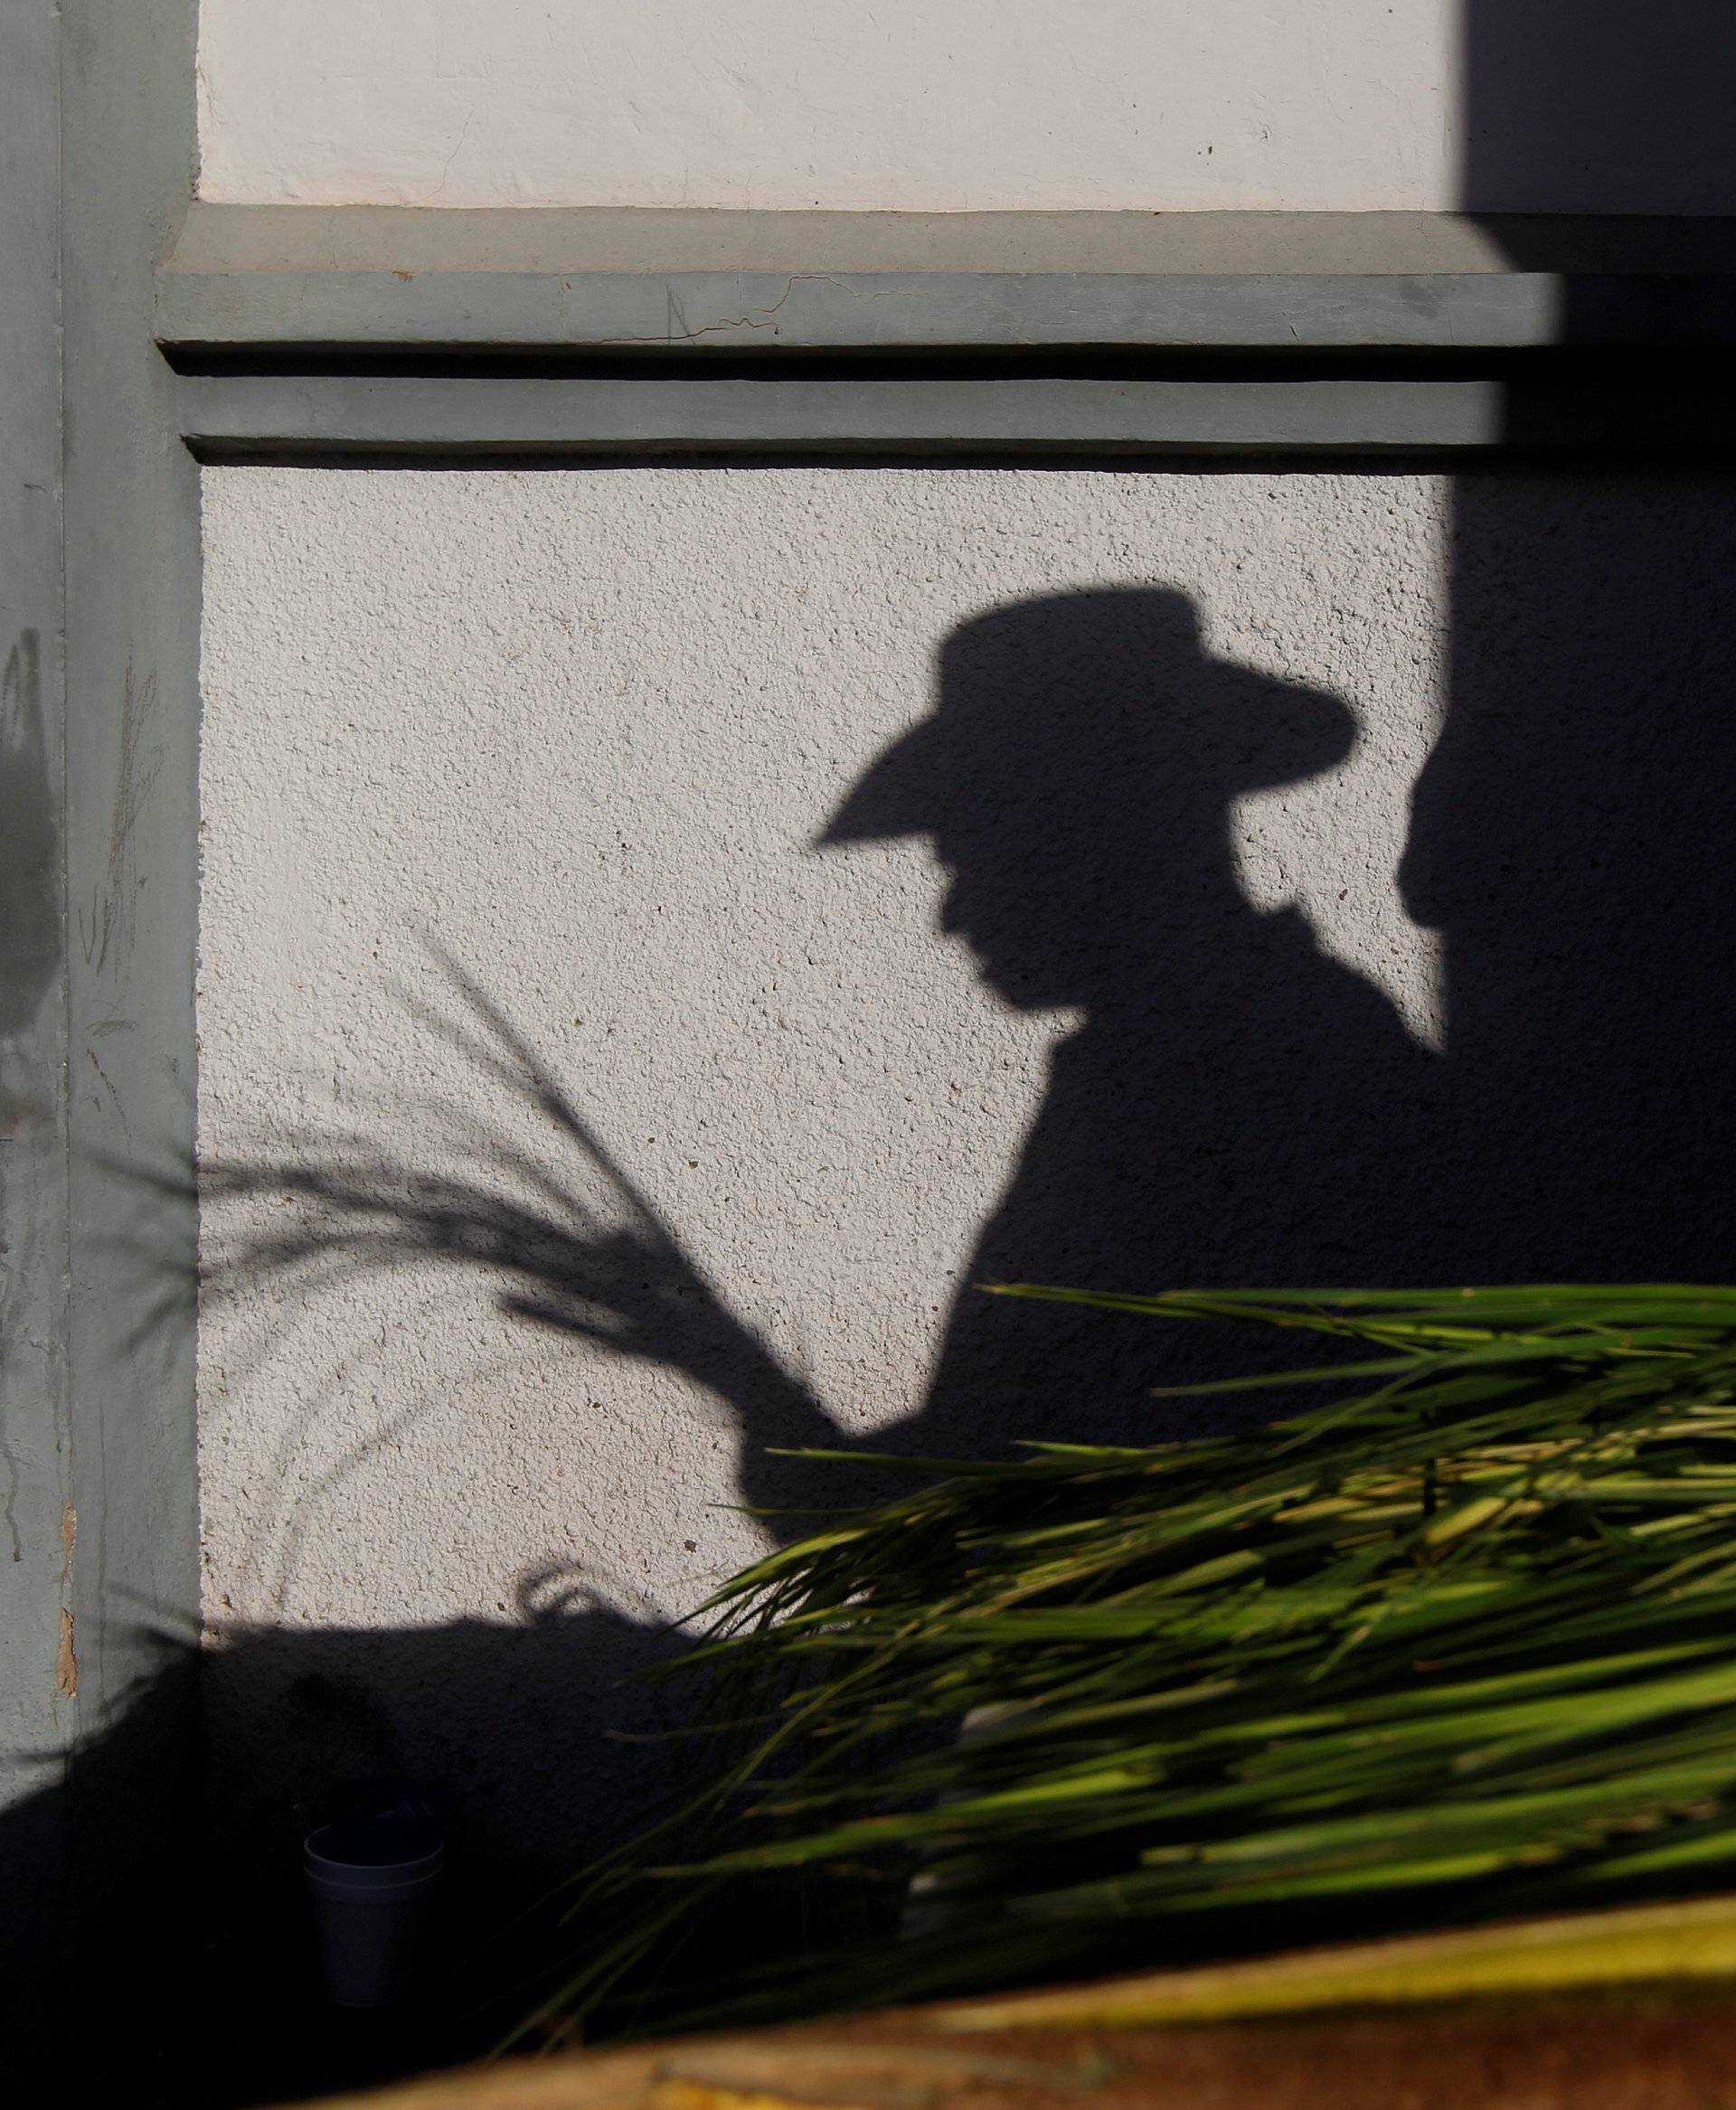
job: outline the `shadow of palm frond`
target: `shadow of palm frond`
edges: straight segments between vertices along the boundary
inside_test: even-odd
[[[409,1006],[420,1026],[458,1050],[473,1075],[550,1139],[546,1153],[514,1139],[500,1120],[448,1099],[420,1099],[411,1109],[426,1116],[427,1150],[412,1158],[354,1133],[317,1132],[272,1158],[204,1158],[195,1174],[203,1237],[199,1293],[205,1300],[235,1298],[268,1283],[303,1304],[358,1278],[432,1260],[489,1278],[503,1313],[630,1358],[662,1365],[701,1383],[731,1409],[745,1450],[742,1494],[756,1502],[773,1495],[755,1461],[765,1448],[835,1444],[838,1431],[807,1386],[734,1310],[518,1027],[460,966],[438,954],[467,1014],[454,1021],[416,997]],[[279,1203],[275,1221],[261,1222],[259,1203]]]

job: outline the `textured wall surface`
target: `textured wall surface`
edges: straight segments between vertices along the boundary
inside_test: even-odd
[[[201,1135],[210,1173],[201,1389],[210,1615],[255,1641],[234,1654],[237,1749],[259,1765],[260,1688],[302,1693],[262,1740],[363,1737],[370,1764],[453,1765],[478,1725],[555,1765],[549,1686],[588,1723],[586,1681],[632,1658],[653,1615],[683,1610],[766,1536],[727,1504],[790,1492],[759,1463],[765,1444],[885,1430],[928,1451],[1148,1416],[1148,1337],[1028,1339],[963,1286],[983,1271],[1125,1281],[1339,1275],[1374,1234],[1360,1187],[1390,1163],[1439,1064],[1435,940],[1406,919],[1393,877],[1441,694],[1444,483],[1436,477],[838,469],[354,473],[238,467],[206,472]],[[592,1138],[552,1113],[433,948],[512,1021]],[[1360,1161],[1344,1125],[1395,1123]]]
[[[943,1456],[1027,1436],[1137,1436],[1194,1425],[1147,1392],[1219,1352],[1212,1336],[979,1296],[975,1279],[1129,1285],[1736,1277],[1736,921],[1728,913],[1729,785],[1736,779],[1736,501],[1716,476],[1237,473],[641,468],[467,472],[207,471],[200,1125],[206,1181],[201,1400],[213,1749],[231,1808],[293,1839],[295,1804],[335,1775],[407,1770],[436,1782],[488,1852],[577,1851],[642,1784],[644,1751],[601,1734],[639,1713],[613,1683],[661,1648],[656,1627],[769,1536],[732,1505],[840,1500],[838,1478],[772,1459],[768,1446],[866,1439]]]
[[[590,204],[925,210],[1248,207],[1417,210],[1456,202],[1457,12],[1449,0],[1337,0],[1333,7],[1275,8],[1260,0],[898,0],[869,8],[844,0],[204,0],[201,57],[203,194],[216,199],[449,205]]]
[[[870,8],[844,0],[203,0],[200,75],[203,194],[215,200],[461,205],[571,204],[907,210],[1076,209],[1728,212],[1736,209],[1736,149],[1728,120],[1736,33],[1717,0],[1580,0],[1568,15],[1554,0],[1351,0],[1288,8],[1247,0],[889,0]]]

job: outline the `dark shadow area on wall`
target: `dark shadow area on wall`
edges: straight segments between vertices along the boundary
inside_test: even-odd
[[[1726,454],[1730,325],[1736,280],[1736,12],[1720,0],[1666,0],[1643,9],[1609,0],[1461,0],[1461,87],[1464,103],[1460,209],[1478,221],[1513,268],[1552,277],[1553,342],[1520,361],[1502,380],[1504,436],[1516,450],[1593,449],[1609,462],[1647,449],[1680,461]]]
[[[1477,1229],[1477,1271],[1491,1279],[1730,1280],[1736,1270],[1736,1214],[1730,1179],[1736,1133],[1736,919],[1731,909],[1736,739],[1736,483],[1725,476],[1586,474],[1551,476],[1493,474],[1458,481],[1451,551],[1453,637],[1450,697],[1442,733],[1416,787],[1401,883],[1409,913],[1441,932],[1445,951],[1448,1050],[1463,1210]]]
[[[1624,0],[1463,0],[1462,41],[1466,118],[1462,208],[1472,214],[1707,214],[1736,212],[1736,133],[1729,118],[1736,87],[1736,22],[1721,0],[1658,0],[1641,9]],[[1549,258],[1514,254],[1514,262],[1548,268]],[[1520,240],[1547,243],[1548,230],[1533,227]]]
[[[1450,682],[1444,727],[1417,789],[1401,881],[1408,911],[1443,938],[1450,1070],[1467,1213],[1487,1226],[1486,1276],[1726,1280],[1736,1271],[1736,1217],[1726,1198],[1736,1125],[1736,922],[1728,911],[1736,758],[1736,476],[1639,468],[1543,476],[1499,471],[1457,479],[1450,555]],[[1705,406],[1728,398],[1729,356],[1704,324],[1727,306],[1736,196],[1736,11],[1712,0],[1672,0],[1638,11],[1618,0],[1463,0],[1464,209],[1482,218],[1516,268],[1562,273],[1557,352],[1538,355],[1551,370],[1624,397],[1623,424],[1671,423],[1691,449]],[[1505,429],[1521,446],[1551,408],[1509,387]],[[1616,341],[1652,348],[1625,364],[1595,349]]]

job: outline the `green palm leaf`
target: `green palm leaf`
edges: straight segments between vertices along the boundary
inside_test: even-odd
[[[681,1810],[576,1885],[571,1917],[575,1958],[543,2011],[616,2029],[820,2011],[1725,1882],[1736,1868],[1736,1289],[1662,1285],[1105,1295],[1027,1285],[998,1292],[1180,1320],[1253,1323],[1360,1345],[1362,1358],[1197,1387],[1203,1393],[1335,1386],[1344,1396],[1253,1431],[1141,1448],[1043,1444],[1014,1461],[901,1462],[913,1484],[734,1577],[703,1611],[708,1632],[675,1673],[694,1682],[695,1793]],[[863,1457],[835,1453],[841,1479]]]

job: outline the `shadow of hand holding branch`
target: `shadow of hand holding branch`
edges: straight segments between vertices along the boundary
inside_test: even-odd
[[[731,1411],[741,1448],[739,1482],[750,1507],[777,1509],[813,1500],[813,1474],[801,1462],[767,1453],[839,1445],[839,1429],[813,1394],[731,1305],[601,1139],[522,1031],[454,960],[439,956],[471,1017],[459,1024],[417,1001],[417,1017],[553,1134],[561,1150],[577,1160],[577,1176],[562,1177],[553,1154],[534,1154],[493,1124],[450,1105],[440,1107],[429,1154],[461,1168],[442,1171],[328,1136],[291,1158],[202,1164],[201,1200],[220,1223],[224,1204],[278,1196],[296,1204],[280,1224],[249,1228],[221,1241],[221,1256],[206,1272],[205,1293],[220,1296],[269,1279],[319,1292],[359,1275],[395,1268],[420,1258],[450,1262],[493,1276],[503,1313],[677,1372],[705,1387]]]

